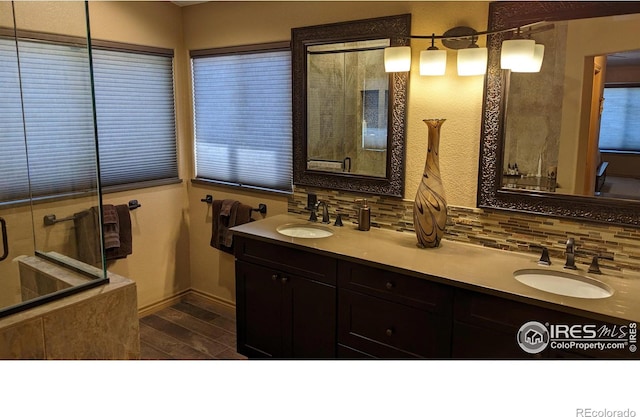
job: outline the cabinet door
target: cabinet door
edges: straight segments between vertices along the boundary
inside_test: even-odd
[[[450,356],[451,325],[450,318],[412,307],[344,289],[339,289],[339,341],[341,345],[340,355],[347,353],[342,346],[379,358],[440,358]]]
[[[237,319],[237,338],[238,352],[249,357],[294,358],[336,358],[336,290],[333,286],[246,262],[238,261],[236,265]]]
[[[236,303],[237,325],[237,348],[238,352],[248,357],[283,357],[283,323],[284,319],[282,297],[283,287],[279,273],[271,269],[240,261],[236,261]]]
[[[283,290],[285,326],[289,327],[283,331],[284,353],[286,357],[297,358],[336,358],[336,287],[297,276],[283,275]]]

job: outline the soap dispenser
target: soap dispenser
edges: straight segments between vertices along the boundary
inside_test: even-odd
[[[359,207],[358,212],[358,230],[365,231],[370,230],[370,209],[367,203],[367,199],[358,199],[355,201],[364,203]]]

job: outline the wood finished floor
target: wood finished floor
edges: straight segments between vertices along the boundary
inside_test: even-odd
[[[175,360],[247,359],[236,352],[236,327],[235,318],[228,313],[223,311],[215,304],[200,298],[191,297],[153,314],[140,319],[140,329],[141,359]]]

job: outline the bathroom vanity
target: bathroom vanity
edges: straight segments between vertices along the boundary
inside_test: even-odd
[[[548,325],[577,326],[576,333],[586,325],[605,326],[614,332],[629,331],[630,323],[640,321],[640,310],[634,300],[640,289],[640,277],[602,275],[597,278],[614,290],[610,298],[586,299],[553,294],[530,287],[514,279],[514,271],[530,268],[548,271],[562,271],[562,262],[555,259],[550,267],[537,266],[538,257],[530,254],[513,253],[445,240],[439,248],[425,250],[416,247],[414,235],[378,229],[363,232],[348,224],[343,227],[313,224],[296,215],[279,215],[233,228],[235,235],[238,352],[252,358],[520,358],[536,357],[557,358],[633,358],[638,356],[628,348],[599,350],[595,349],[547,348],[536,354],[527,353],[517,344],[516,335],[523,324],[533,321]],[[278,232],[279,227],[292,224],[326,229],[332,235],[320,238],[291,237]],[[580,275],[588,275],[583,271],[575,271]]]

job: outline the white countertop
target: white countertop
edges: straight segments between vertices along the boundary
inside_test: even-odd
[[[539,256],[525,253],[517,253],[446,240],[442,241],[440,247],[421,249],[416,246],[417,239],[413,234],[373,228],[369,231],[360,231],[351,223],[341,227],[324,225],[335,233],[329,237],[314,239],[288,237],[277,232],[276,227],[288,223],[313,224],[301,216],[286,214],[270,217],[233,228],[234,233],[274,242],[340,258],[376,264],[380,267],[394,270],[414,276],[534,304],[597,319],[601,315],[628,321],[640,322],[640,274],[631,273],[615,276],[605,270],[601,275],[586,273],[586,266],[570,273],[591,277],[607,284],[615,290],[613,296],[601,299],[585,299],[558,295],[532,288],[516,280],[513,276],[514,271],[522,269],[538,269],[563,271],[564,260],[552,258],[552,265],[547,267],[538,265]]]

